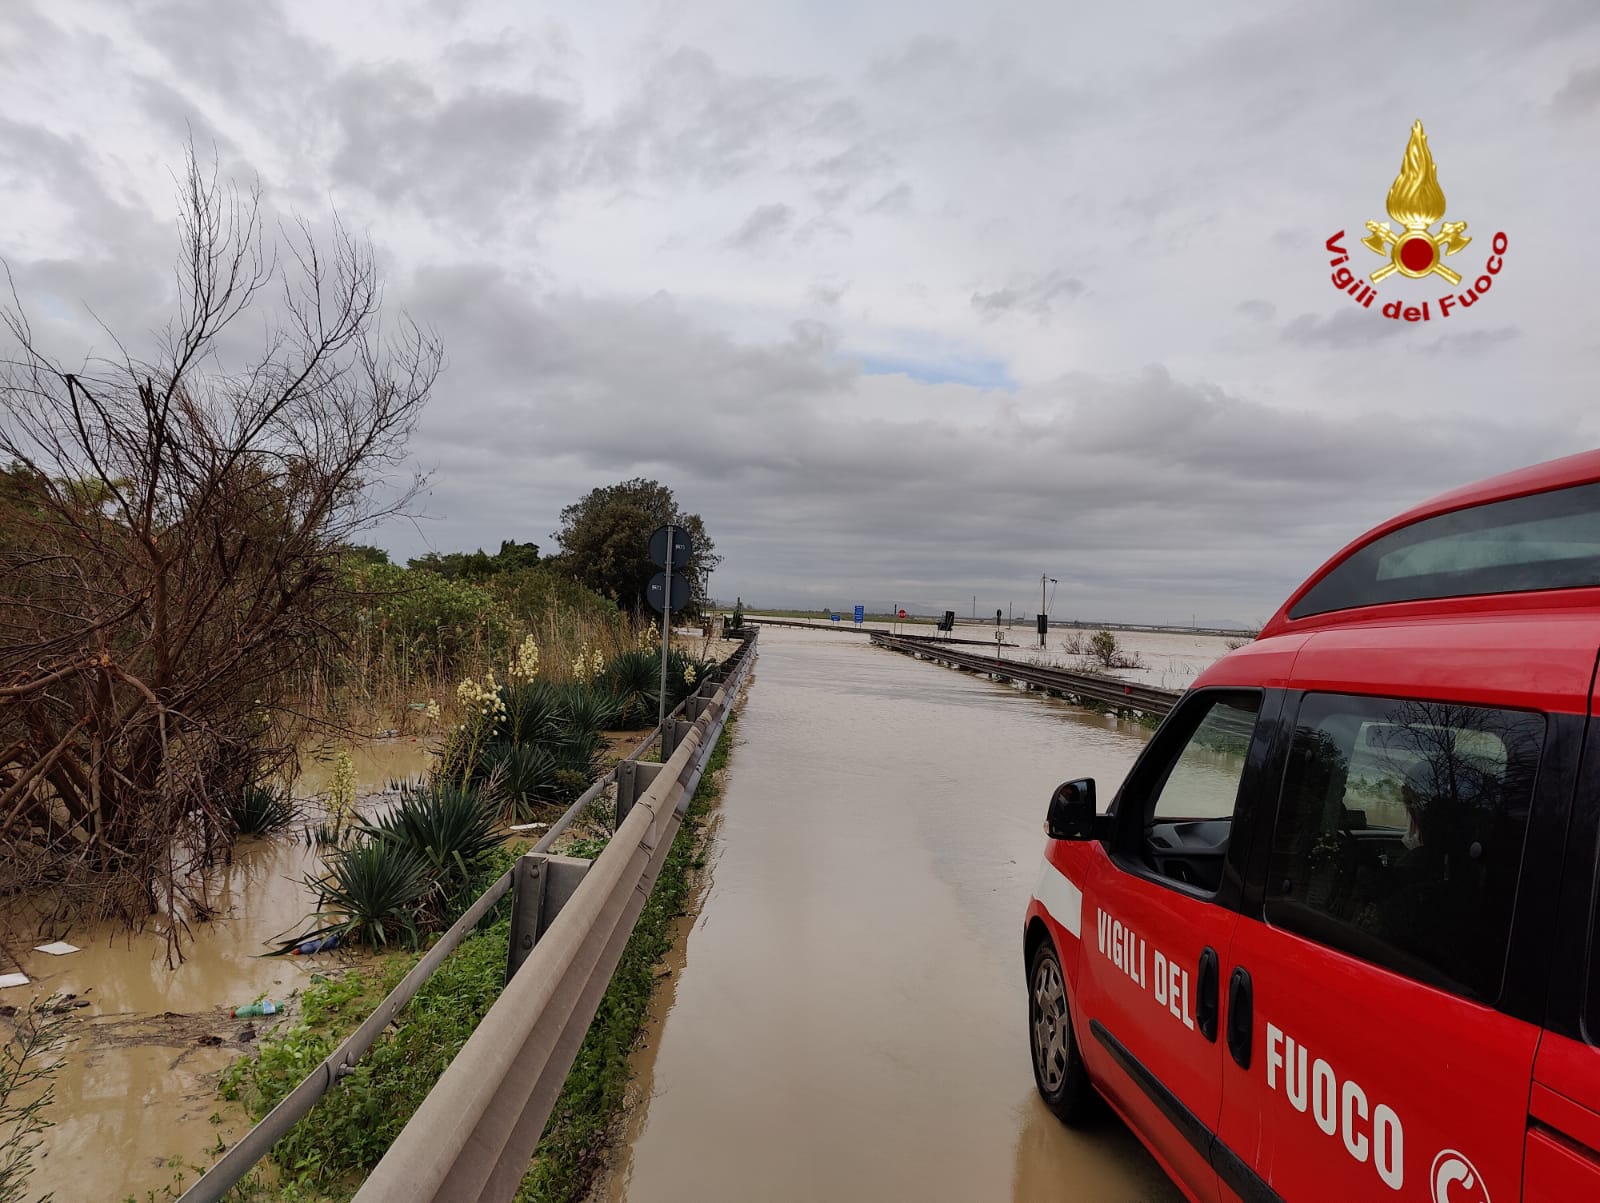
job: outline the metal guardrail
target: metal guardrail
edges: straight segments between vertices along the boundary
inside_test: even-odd
[[[858,634],[891,634],[876,628],[858,627],[853,623],[835,623],[818,620],[793,620],[746,616],[744,622],[752,626],[773,626],[830,631],[846,631]],[[941,634],[929,635],[900,633],[896,638],[989,647],[996,646],[993,640],[968,639]],[[1020,644],[1005,642],[1002,646],[1019,648]]]
[[[631,807],[601,855],[581,871],[581,878],[554,918],[523,916],[522,931],[543,929],[505,989],[354,1198],[357,1203],[482,1203],[511,1200],[528,1166],[564,1082],[637,918],[661,869],[700,776],[748,672],[752,645],[749,641],[729,663],[733,670],[688,727],[679,731],[675,749]],[[544,858],[538,875],[555,880],[546,870],[562,858]],[[518,909],[536,906],[532,896],[518,899]],[[528,854],[529,870],[541,865],[538,854]]]
[[[566,1059],[546,1057],[547,1066],[562,1065],[543,1115],[532,1132],[535,1146],[552,1104],[662,864],[681,818],[750,667],[755,640],[753,631],[727,661],[640,743],[628,757],[591,785],[517,864],[491,884],[351,1035],[180,1197],[177,1203],[218,1203],[374,1044],[385,1028],[472,929],[509,890],[515,890],[511,958],[506,989],[377,1168],[381,1170],[409,1137],[417,1144],[417,1121],[447,1081],[461,1082],[457,1067],[473,1048],[491,1018],[502,1011],[511,987],[521,982],[518,998],[528,995],[530,978],[541,973],[567,974],[575,967],[553,950],[531,974],[516,971],[520,952],[539,949],[552,932],[563,945],[572,943],[583,918],[560,907],[562,902],[576,903],[581,890],[572,890],[570,899],[550,890],[549,881],[559,875],[563,884],[573,885],[575,873],[588,885],[590,862],[550,856],[547,850],[578,815],[615,781],[619,784],[618,830],[594,866],[607,862],[604,878],[615,878],[632,889],[621,908],[608,905],[604,955],[586,963],[575,1004],[565,1007],[561,1044]],[[521,1169],[501,1194],[417,1194],[388,1189],[375,1195],[364,1185],[358,1200],[512,1198],[521,1177]],[[638,769],[657,769],[650,787],[625,810],[623,777]],[[661,735],[666,763],[659,766],[637,760]],[[683,801],[668,818],[656,819],[661,796]],[[618,868],[626,855],[636,862],[641,852],[647,858],[633,878]],[[432,1133],[420,1139],[429,1160],[440,1152]],[[564,998],[573,993],[570,982],[542,982]],[[595,910],[593,886],[582,903],[582,914]],[[521,1055],[502,1043],[496,1052],[521,1061]],[[631,854],[611,855],[633,841]],[[685,712],[696,712],[693,724],[681,720]],[[534,1148],[530,1145],[521,1165],[524,1170]],[[599,930],[599,914],[587,920]],[[558,909],[564,924],[553,923]]]
[[[874,631],[871,643],[892,650],[975,672],[983,672],[1001,680],[1013,681],[1072,697],[1084,698],[1118,709],[1164,717],[1182,696],[1180,692],[1095,675],[1033,665],[991,656],[987,657],[948,649],[926,640],[906,638]]]

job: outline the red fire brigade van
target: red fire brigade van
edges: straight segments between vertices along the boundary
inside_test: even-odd
[[[1354,541],[1300,587],[1254,641],[1213,665],[1178,702],[1101,815],[1092,779],[1064,783],[1049,802],[1045,859],[1024,926],[1030,1036],[1036,1083],[1048,1106],[1070,1124],[1103,1099],[1131,1126],[1191,1201],[1571,1203],[1600,1199],[1600,985],[1594,976],[1600,832],[1600,725],[1595,724],[1600,630],[1600,451],[1497,477],[1419,506]]]

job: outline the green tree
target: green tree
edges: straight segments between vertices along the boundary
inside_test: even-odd
[[[558,561],[563,570],[582,584],[610,598],[627,611],[643,605],[649,580],[660,568],[649,559],[648,540],[655,528],[670,523],[686,529],[696,550],[685,570],[691,584],[691,608],[697,612],[706,605],[708,576],[721,561],[699,515],[683,512],[670,488],[654,480],[637,478],[594,490],[561,512],[561,529],[557,535],[562,551]]]
[[[535,567],[539,562],[539,547],[532,543],[518,543],[514,540],[503,540],[498,553],[491,555],[480,549],[470,553],[430,553],[408,561],[408,567],[432,572],[449,580],[481,581],[500,574]]]
[[[352,544],[344,548],[342,554],[350,563],[364,565],[388,565],[390,561],[386,551],[377,547],[358,544]]]

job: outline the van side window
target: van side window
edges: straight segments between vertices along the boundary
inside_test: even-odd
[[[1546,723],[1540,714],[1435,702],[1311,694],[1301,704],[1275,827],[1265,902],[1268,922],[1440,988],[1491,1004],[1500,994],[1529,810]]]
[[[1227,692],[1192,696],[1174,718],[1180,725],[1163,733],[1165,746],[1153,749],[1155,758],[1141,773],[1129,803],[1140,810],[1140,855],[1149,871],[1211,893],[1219,889],[1230,839],[1232,822],[1261,700],[1256,692]]]

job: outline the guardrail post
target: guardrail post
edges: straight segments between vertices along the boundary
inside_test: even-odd
[[[661,763],[665,763],[674,753],[688,731],[693,725],[692,721],[669,718],[663,727],[662,734]]]
[[[617,788],[615,829],[619,829],[635,802],[652,784],[662,767],[660,763],[625,761],[617,766]]]
[[[711,697],[693,696],[686,700],[685,710],[689,720],[696,720],[708,711],[712,705]]]
[[[506,982],[510,980],[577,888],[592,863],[588,860],[541,853],[530,853],[519,858],[513,867],[513,903],[506,975]]]

